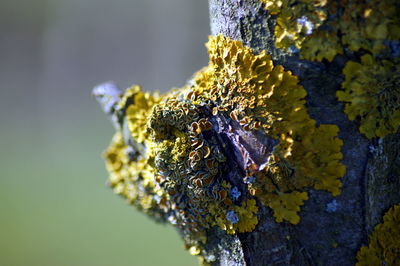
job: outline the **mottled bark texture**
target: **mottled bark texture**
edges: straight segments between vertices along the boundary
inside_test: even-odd
[[[239,234],[235,236],[210,236],[213,240],[209,242],[208,248],[217,252],[222,256],[216,264],[225,265],[353,265],[356,261],[356,254],[361,245],[366,244],[368,235],[387,209],[394,204],[400,202],[399,188],[400,164],[399,152],[400,142],[400,134],[392,134],[383,139],[368,140],[359,132],[357,123],[349,120],[343,111],[343,104],[337,101],[335,94],[340,87],[343,80],[342,70],[346,62],[351,58],[351,54],[337,55],[331,63],[324,61],[319,63],[302,60],[274,47],[274,17],[269,15],[259,0],[209,0],[212,35],[222,34],[232,39],[241,41],[256,52],[264,50],[271,54],[275,64],[282,65],[299,77],[300,83],[307,91],[306,105],[310,116],[320,124],[336,124],[340,129],[340,137],[344,143],[342,148],[343,162],[347,168],[346,174],[342,179],[342,193],[335,198],[329,192],[308,190],[309,198],[300,212],[301,222],[297,225],[275,222],[271,212],[268,208],[261,209],[260,222],[253,232]],[[337,207],[335,211],[327,211],[327,205],[335,202]]]

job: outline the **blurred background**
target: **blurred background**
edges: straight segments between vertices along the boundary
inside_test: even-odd
[[[107,175],[101,155],[111,139],[113,132],[111,124],[90,93],[93,86],[105,81],[114,80],[123,88],[135,83],[140,84],[147,90],[163,90],[184,85],[192,74],[206,64],[208,60],[204,44],[209,33],[208,8],[206,0],[15,0],[0,0],[0,242],[0,265],[38,265],[42,266],[81,265],[197,265],[197,259],[184,250],[182,242],[172,226],[157,224],[128,205],[105,185]]]

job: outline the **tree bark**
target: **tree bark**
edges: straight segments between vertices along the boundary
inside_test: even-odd
[[[350,121],[343,111],[343,103],[337,101],[336,91],[340,89],[343,78],[342,70],[352,54],[337,55],[332,62],[314,62],[302,60],[297,56],[293,56],[280,49],[276,49],[274,43],[274,32],[275,18],[268,14],[259,0],[209,0],[211,27],[212,36],[221,34],[232,39],[240,41],[257,53],[264,50],[271,55],[275,64],[283,66],[299,77],[300,83],[307,91],[306,105],[311,118],[317,121],[317,124],[336,124],[340,129],[339,137],[345,142],[342,148],[343,157],[342,161],[348,170],[342,180],[343,185],[341,194],[336,197],[325,191],[308,190],[309,198],[300,212],[301,222],[297,225],[275,222],[270,210],[265,207],[260,210],[260,223],[252,233],[240,233],[234,236],[214,234],[208,248],[218,250],[221,259],[214,264],[223,265],[353,265],[356,261],[356,254],[362,244],[366,244],[370,233],[375,225],[380,222],[383,214],[393,204],[400,202],[399,188],[400,164],[399,150],[400,144],[400,134],[393,134],[383,138],[369,140],[359,132],[358,126],[354,121]],[[335,211],[327,211],[327,205],[335,201],[337,207]]]
[[[400,42],[385,42],[390,49],[382,54],[369,47],[351,49],[341,43],[337,53],[313,61],[301,59],[298,52],[276,48],[276,30],[277,16],[269,14],[260,0],[209,0],[212,35],[222,35],[227,38],[215,37],[209,41],[210,64],[207,69],[198,73],[189,85],[160,98],[141,91],[140,86],[133,86],[124,93],[112,83],[104,84],[94,88],[94,94],[111,117],[117,133],[105,155],[110,176],[110,185],[131,203],[157,220],[171,223],[177,227],[191,253],[200,256],[206,264],[219,265],[354,265],[359,248],[368,243],[368,237],[391,206],[400,203],[400,107],[398,103],[400,80],[396,64],[400,51]],[[387,69],[376,64],[379,74],[371,78],[379,94],[388,106],[370,106],[383,117],[368,126],[393,125],[390,134],[381,129],[372,134],[358,121],[351,121],[342,101],[338,101],[343,84],[353,82],[344,69],[352,68],[367,69],[372,60],[380,60]],[[339,154],[340,141],[325,129],[329,128],[336,132],[337,125],[343,145]],[[341,163],[346,166],[346,174],[341,179],[341,194],[336,180],[344,174],[338,161],[342,155]],[[311,23],[301,14],[297,21],[290,17],[296,23]],[[304,91],[296,84],[297,78],[308,94],[303,101]],[[272,56],[273,66],[267,55],[254,56],[262,51]],[[342,96],[350,99],[351,93],[341,91]],[[380,37],[387,33],[380,24]],[[337,30],[334,37],[340,40],[341,30]],[[387,253],[400,256],[394,248]],[[299,217],[291,215],[300,208]],[[323,45],[319,49],[328,49],[330,44]],[[366,9],[363,14],[370,15],[371,9]],[[236,111],[245,113],[238,119]],[[325,151],[330,145],[335,146],[331,151]],[[316,0],[316,6],[326,2]],[[387,35],[391,38],[395,35],[395,31]],[[305,34],[315,26],[309,26]],[[393,61],[381,61],[382,57]]]

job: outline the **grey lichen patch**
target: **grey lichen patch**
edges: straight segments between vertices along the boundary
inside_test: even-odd
[[[221,1],[217,0],[210,0],[209,2],[210,18],[211,34],[215,36],[219,34],[222,34],[226,36],[231,36],[232,39],[240,40],[240,30],[237,24],[238,17],[245,12],[241,7],[240,9],[240,5],[238,1],[224,0]]]
[[[284,57],[290,55],[284,51],[277,51],[274,44],[274,28],[275,20],[263,7],[262,3],[258,0],[221,0],[209,0],[210,10],[211,31],[212,35],[216,35],[221,34],[242,42],[246,45],[252,48],[255,53],[259,53],[265,50],[278,62],[283,61]]]
[[[326,209],[324,209],[328,212],[332,213],[337,211],[339,207],[339,204],[338,203],[335,199],[330,202],[326,204]]]
[[[243,42],[252,47],[256,53],[260,53],[264,50],[271,51],[271,55],[274,57],[278,56],[277,50],[275,48],[273,41],[273,32],[270,26],[272,18],[268,14],[268,13],[260,9],[260,13],[265,12],[264,16],[253,16],[249,10],[247,10],[244,16],[240,18],[240,29],[241,35]],[[259,7],[255,7],[256,9],[261,8]]]
[[[237,235],[228,235],[218,228],[213,228],[209,235],[209,238],[203,250],[203,256],[199,258],[202,265],[246,265],[242,248],[242,245]]]

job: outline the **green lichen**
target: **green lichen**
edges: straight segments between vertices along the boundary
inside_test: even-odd
[[[258,223],[257,213],[261,204],[270,207],[277,222],[299,223],[301,207],[308,198],[306,190],[311,188],[329,191],[334,196],[340,194],[341,185],[340,178],[344,176],[345,168],[340,162],[342,141],[337,137],[339,129],[336,125],[318,125],[308,114],[305,105],[306,90],[298,82],[298,78],[281,66],[276,66],[265,52],[256,55],[241,43],[221,36],[211,37],[207,45],[210,57],[210,65],[194,75],[192,84],[162,96],[143,93],[139,87],[134,87],[126,91],[119,104],[117,109],[126,108],[123,121],[127,121],[128,135],[121,129],[115,136],[105,155],[110,183],[115,192],[128,199],[130,203],[159,220],[169,222],[177,227],[185,240],[186,246],[192,254],[201,256],[207,241],[207,232],[216,226],[228,234],[254,231]],[[255,162],[251,153],[242,145],[240,138],[251,138],[254,134],[258,134],[271,143]],[[239,149],[242,157],[239,174],[231,175],[236,166],[231,161],[235,159],[229,149]],[[132,141],[143,146],[139,153],[135,150],[138,145],[131,145]]]

